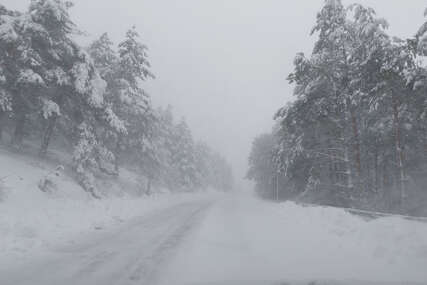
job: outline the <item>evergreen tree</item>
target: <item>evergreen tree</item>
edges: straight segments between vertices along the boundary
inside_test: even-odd
[[[73,145],[72,165],[81,186],[95,197],[101,198],[97,188],[97,178],[103,175],[118,175],[119,163],[138,168],[141,176],[147,178],[146,193],[151,192],[152,183],[172,189],[193,190],[209,187],[231,188],[232,180],[231,170],[226,161],[205,145],[196,147],[190,130],[184,121],[175,125],[170,108],[156,111],[152,108],[150,97],[143,88],[144,81],[153,78],[147,58],[147,47],[141,43],[135,28],[130,29],[116,51],[113,43],[106,33],[84,50],[72,39],[78,31],[69,14],[69,10],[73,5],[70,1],[56,0],[33,0],[26,12],[11,11],[0,5],[0,138],[4,128],[14,126],[12,138],[14,145],[20,146],[26,134],[29,140],[41,136],[40,156],[46,155],[53,137],[57,137],[68,147]]]
[[[173,166],[177,169],[179,177],[177,183],[180,188],[187,190],[193,190],[197,183],[197,179],[196,160],[194,149],[194,142],[190,131],[186,123],[183,119],[175,126],[173,135],[175,143],[173,147],[172,156],[172,162]]]
[[[275,135],[279,138],[273,149],[277,165],[301,197],[310,197],[314,201],[346,206],[375,207],[386,209],[403,209],[408,196],[408,184],[427,163],[418,155],[425,141],[423,122],[425,100],[422,94],[425,83],[425,69],[419,62],[416,55],[423,55],[423,39],[425,32],[425,24],[414,38],[405,41],[389,37],[386,32],[387,24],[384,19],[377,18],[373,9],[356,4],[344,7],[340,0],[327,0],[319,13],[312,33],[319,35],[309,59],[302,54],[296,55],[294,72],[288,78],[295,86],[295,101],[279,110],[275,117],[281,126]]]

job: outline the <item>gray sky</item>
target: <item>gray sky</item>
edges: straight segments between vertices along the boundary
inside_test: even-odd
[[[291,99],[292,89],[286,82],[286,75],[292,71],[292,63],[295,53],[302,51],[309,53],[314,39],[309,37],[309,32],[315,21],[316,13],[323,4],[323,0],[122,0],[75,0],[75,6],[72,10],[73,18],[78,26],[89,35],[82,41],[87,42],[107,31],[115,42],[120,41],[128,28],[135,24],[150,52],[150,60],[157,79],[145,85],[156,105],[172,105],[177,118],[185,116],[196,138],[203,140],[224,154],[233,165],[237,183],[241,182],[247,167],[247,158],[252,140],[256,135],[270,130],[273,124],[272,117],[275,111]],[[358,2],[375,8],[378,14],[389,21],[391,34],[403,37],[412,36],[423,21],[423,12],[427,4],[426,0],[368,0],[352,1],[344,0],[345,4]],[[25,9],[29,0],[1,0],[7,8]]]

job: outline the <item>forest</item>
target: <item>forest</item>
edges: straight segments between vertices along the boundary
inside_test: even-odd
[[[1,144],[19,153],[28,154],[38,154],[42,159],[65,158],[79,184],[94,197],[99,198],[96,179],[118,176],[123,167],[131,168],[147,180],[142,187],[144,193],[151,193],[153,185],[177,191],[193,191],[210,188],[228,191],[234,186],[231,167],[224,158],[205,143],[196,141],[185,119],[175,120],[171,107],[163,108],[153,106],[150,95],[144,89],[144,83],[148,80],[155,80],[148,58],[148,51],[135,27],[131,27],[118,45],[111,41],[107,32],[87,46],[81,46],[74,37],[83,34],[70,17],[69,9],[74,5],[70,1],[48,0],[37,0],[30,3],[27,11],[12,11],[0,4],[0,134]]]
[[[299,53],[295,56],[293,71],[286,79],[294,88],[293,101],[280,108],[274,116],[275,126],[271,132],[260,135],[254,140],[249,161],[248,178],[255,181],[257,193],[263,198],[281,200],[289,199],[309,203],[418,215],[424,215],[427,202],[427,108],[427,71],[425,63],[427,52],[427,22],[405,40],[388,34],[388,24],[386,20],[377,16],[375,10],[359,4],[344,6],[340,0],[328,0],[318,13],[310,35],[316,39],[310,55]]]

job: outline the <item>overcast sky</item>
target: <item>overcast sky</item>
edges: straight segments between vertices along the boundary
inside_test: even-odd
[[[233,165],[237,182],[241,182],[247,167],[247,158],[253,138],[260,133],[269,131],[273,124],[272,118],[275,111],[292,98],[292,88],[286,83],[286,76],[292,69],[292,63],[295,53],[302,51],[309,53],[314,39],[309,37],[309,32],[315,21],[316,13],[323,4],[322,0],[116,0],[75,0],[72,16],[77,25],[88,34],[81,42],[87,42],[107,31],[115,42],[120,41],[128,28],[135,25],[150,50],[149,54],[156,80],[146,84],[146,88],[152,96],[155,105],[172,105],[177,118],[185,116],[196,138],[203,140],[224,154]],[[426,0],[362,0],[357,2],[373,7],[378,14],[389,21],[391,34],[402,37],[412,36],[423,21],[423,12],[427,5]],[[0,0],[7,8],[24,9],[28,6],[29,0]],[[356,1],[342,1],[347,5]]]

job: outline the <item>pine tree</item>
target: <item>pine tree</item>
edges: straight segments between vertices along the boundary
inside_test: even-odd
[[[104,80],[106,80],[108,84],[114,84],[114,79],[117,67],[118,60],[117,55],[114,49],[114,43],[110,39],[107,33],[103,33],[101,37],[93,42],[88,49],[90,55],[94,62],[97,69]]]
[[[128,135],[129,141],[124,140],[118,135],[114,152],[116,159],[116,171],[118,171],[120,154],[122,150],[137,144],[142,144],[146,141],[143,137],[148,135],[145,132],[152,120],[152,109],[149,95],[141,87],[142,82],[150,78],[155,78],[149,70],[150,65],[147,59],[147,47],[139,42],[139,36],[134,27],[127,32],[125,40],[119,44],[119,52],[116,81],[115,87],[113,88],[114,96],[111,96],[111,104],[114,112],[125,122],[125,126],[128,130]],[[141,149],[145,146],[140,145]]]
[[[179,174],[179,180],[177,184],[181,188],[187,190],[193,190],[196,183],[197,176],[196,167],[196,160],[194,152],[194,142],[191,133],[185,120],[181,120],[176,126],[174,130],[174,139],[175,143],[174,148],[172,154],[172,163],[176,168]]]
[[[8,11],[2,7],[2,13],[0,21],[0,53],[2,65],[2,71],[4,78],[3,91],[3,98],[7,98],[8,105],[8,109],[14,109],[12,114],[16,121],[16,125],[13,137],[13,141],[15,145],[20,146],[24,135],[24,129],[28,116],[36,110],[39,104],[41,95],[40,91],[45,85],[42,75],[43,69],[43,63],[40,51],[35,49],[32,44],[33,36],[44,32],[43,28],[34,23],[31,17],[27,17],[23,14],[19,12]]]
[[[100,198],[96,184],[96,177],[103,175],[117,175],[121,156],[126,157],[126,163],[139,170],[141,176],[147,178],[146,192],[151,192],[152,183],[171,188],[194,190],[214,185],[218,187],[231,187],[231,170],[226,161],[207,147],[196,148],[191,132],[185,122],[175,123],[170,109],[155,111],[152,106],[150,97],[143,88],[144,81],[153,78],[147,58],[147,47],[141,43],[135,28],[130,29],[116,51],[106,32],[86,50],[80,47],[73,39],[78,31],[69,14],[69,10],[73,5],[70,1],[56,0],[33,0],[25,13],[10,11],[0,4],[0,137],[6,122],[14,124],[13,144],[20,146],[25,134],[30,139],[41,135],[40,155],[45,156],[53,137],[58,137],[60,142],[68,146],[73,145],[72,165],[78,181],[84,189],[96,198]]]
[[[68,1],[61,1],[37,0],[31,2],[28,13],[36,25],[43,28],[43,32],[36,33],[31,43],[34,48],[38,50],[42,57],[44,73],[43,74],[46,83],[45,94],[48,94],[42,100],[41,110],[44,127],[40,151],[40,155],[45,156],[58,119],[61,115],[61,110],[65,102],[67,96],[71,96],[73,89],[70,72],[78,56],[78,48],[71,38],[75,30],[75,26],[69,15],[69,8],[72,7],[72,3]]]

